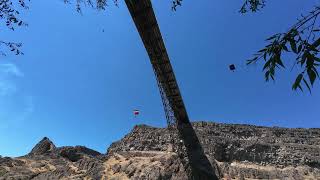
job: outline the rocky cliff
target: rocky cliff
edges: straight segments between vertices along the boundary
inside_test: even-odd
[[[186,175],[177,154],[173,152],[168,130],[164,128],[156,128],[144,125],[140,125],[133,128],[133,130],[122,139],[112,144],[105,155],[82,146],[70,147],[57,147],[47,138],[42,139],[27,155],[16,158],[0,157],[0,179],[186,179]],[[224,179],[320,179],[320,129],[294,129],[274,127],[265,127],[246,125],[224,124],[209,122],[196,122],[193,126],[209,159],[213,165],[217,164],[220,177]]]

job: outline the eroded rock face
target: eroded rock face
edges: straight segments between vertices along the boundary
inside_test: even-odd
[[[146,180],[172,179],[180,180],[184,180],[188,178],[187,177],[183,167],[178,157],[175,153],[170,152],[154,151],[126,151],[114,153],[108,159],[105,163],[106,171],[106,177],[111,177],[115,179],[123,179]]]
[[[163,151],[172,150],[170,139],[170,135],[167,129],[163,128],[156,128],[145,125],[139,125],[134,127],[132,131],[119,141],[115,142],[111,144],[107,151],[107,155],[114,152],[125,151]]]
[[[36,180],[51,179],[83,179],[87,178],[96,179],[101,179],[103,175],[104,167],[103,169],[104,156],[98,152],[87,148],[82,146],[69,147],[57,147],[47,138],[43,138],[32,150],[30,153],[25,156],[20,157],[16,158],[0,158],[0,180],[5,179],[25,179],[27,180],[32,179]]]
[[[173,151],[169,132],[164,128],[155,128],[140,124],[121,140],[114,143],[110,146],[106,155],[82,146],[57,147],[47,138],[42,139],[28,155],[16,158],[0,157],[0,179],[98,179],[165,179],[180,180],[188,178],[178,156]],[[258,127],[259,126],[222,124],[209,122],[199,122],[192,124],[211,163],[217,165],[220,178],[229,179],[320,179],[320,129],[298,129]]]
[[[212,162],[217,162],[219,166],[220,176],[234,178],[249,178],[264,179],[275,178],[282,179],[286,178],[293,179],[304,179],[305,177],[320,178],[319,163],[320,165],[320,129],[296,129],[273,127],[274,128],[248,125],[223,124],[210,122],[195,122],[193,126],[208,158]],[[135,127],[132,131],[121,140],[112,144],[108,150],[108,153],[137,150],[148,151],[166,151],[171,148],[169,132],[164,128],[155,128],[145,125],[141,125]]]
[[[99,152],[92,150],[83,146],[77,146],[73,147],[69,146],[67,147],[62,147],[57,149],[56,152],[56,153],[69,160],[73,162],[77,162],[78,160],[82,159],[87,156],[87,157],[92,158],[96,157],[102,154],[99,153]]]
[[[31,155],[41,155],[53,152],[53,151],[57,149],[56,148],[52,141],[49,138],[45,137],[31,150],[32,151],[28,154]]]

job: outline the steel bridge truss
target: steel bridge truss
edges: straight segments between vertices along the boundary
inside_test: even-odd
[[[171,133],[171,141],[174,149],[179,156],[190,179],[218,179],[209,161],[205,155],[197,136],[193,129],[188,117],[188,116],[171,64],[161,34],[150,0],[125,0],[128,8],[148,54],[155,74],[163,104],[169,130]]]

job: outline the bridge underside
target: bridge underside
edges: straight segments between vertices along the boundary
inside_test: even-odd
[[[218,179],[215,172],[205,154],[189,120],[187,113],[170,61],[161,34],[150,0],[127,0],[125,1],[148,54],[155,74],[163,103],[167,120],[168,126],[172,133],[172,141],[175,149],[179,155],[183,163],[186,170],[190,175],[190,179]]]

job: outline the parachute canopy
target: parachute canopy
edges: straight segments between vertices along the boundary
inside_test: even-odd
[[[140,111],[136,109],[134,111],[133,109],[133,114],[136,116],[140,114]]]
[[[232,71],[234,71],[236,68],[234,64],[230,64],[232,65],[229,65],[229,69]]]

